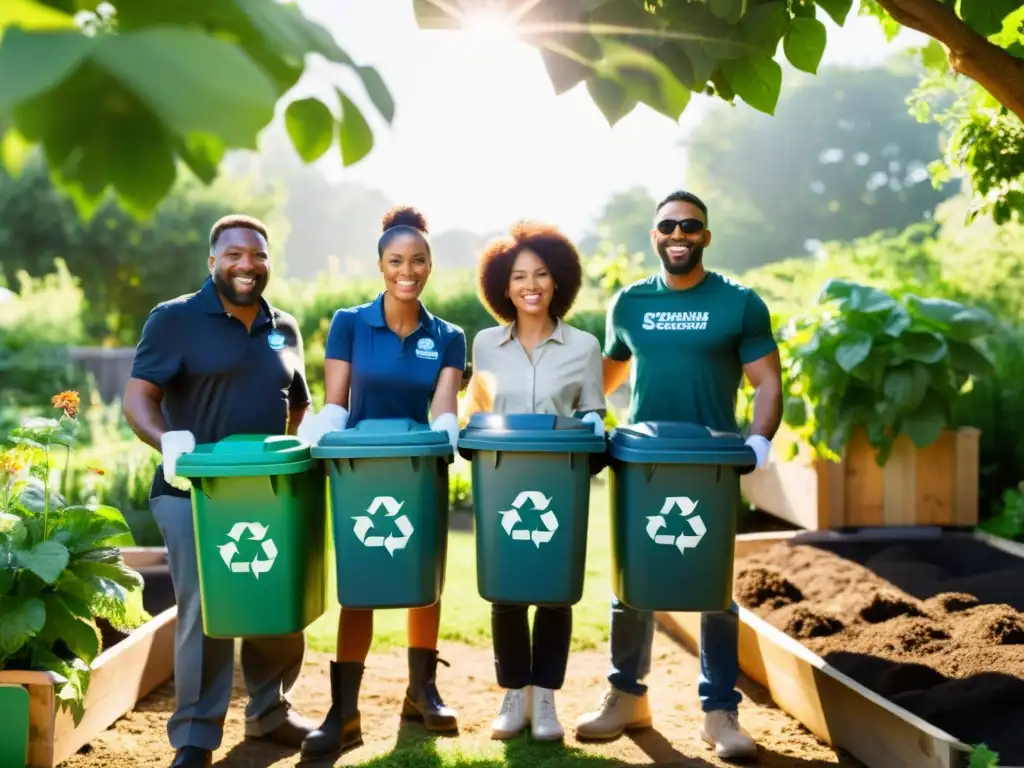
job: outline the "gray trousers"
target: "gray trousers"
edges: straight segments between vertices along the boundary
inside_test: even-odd
[[[214,751],[222,743],[224,719],[230,704],[233,684],[235,642],[230,639],[215,639],[204,636],[192,507],[188,498],[165,495],[151,499],[151,508],[166,545],[178,610],[175,643],[175,680],[176,708],[167,725],[170,743],[174,750],[189,745]],[[250,698],[245,711],[247,736],[262,736],[282,725],[287,719],[290,706],[284,695],[290,690],[299,675],[305,650],[304,633],[278,637],[242,640],[241,661],[245,684]]]

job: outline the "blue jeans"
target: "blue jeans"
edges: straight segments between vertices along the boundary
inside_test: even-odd
[[[728,611],[701,614],[700,671],[698,679],[698,693],[703,711],[723,710],[736,711],[742,696],[735,688],[739,676],[737,607],[734,601]],[[650,671],[654,626],[653,613],[628,607],[613,596],[611,606],[611,647],[612,667],[608,676],[609,683],[617,689],[635,695],[643,695],[648,689],[642,681]]]

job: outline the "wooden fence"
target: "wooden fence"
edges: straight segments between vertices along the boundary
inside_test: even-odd
[[[107,403],[121,398],[125,385],[130,377],[135,351],[134,347],[111,348],[89,347],[74,347],[70,350],[72,362],[81,366],[94,377],[96,386],[103,401]]]

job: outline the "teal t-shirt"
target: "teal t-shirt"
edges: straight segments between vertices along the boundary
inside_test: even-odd
[[[634,359],[631,374],[632,393],[629,414],[630,423],[653,421],[681,421],[698,423],[720,431],[738,431],[735,415],[737,393],[742,382],[743,366],[776,350],[769,309],[755,291],[710,270],[703,281],[689,290],[670,289],[661,273],[623,288],[613,298],[608,309],[604,355],[619,362]]]

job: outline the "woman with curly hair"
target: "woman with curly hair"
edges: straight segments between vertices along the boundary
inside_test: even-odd
[[[416,209],[401,207],[390,210],[383,218],[383,230],[378,243],[378,264],[384,280],[384,289],[372,303],[336,311],[330,326],[325,349],[325,408],[301,423],[298,436],[315,445],[325,433],[352,427],[363,419],[410,418],[447,433],[454,449],[458,444],[457,399],[466,362],[466,338],[462,329],[429,313],[419,300],[433,268],[426,220]],[[373,610],[342,608],[339,620],[336,661],[331,662],[332,705],[322,725],[304,740],[303,757],[329,757],[362,743],[358,695],[373,634]],[[432,606],[408,610],[408,658],[410,679],[401,715],[420,720],[431,731],[455,731],[458,727],[456,713],[444,704],[435,686],[440,600]]]
[[[484,305],[502,325],[480,331],[473,340],[472,377],[468,386],[466,416],[476,411],[503,413],[541,413],[571,416],[584,412],[598,434],[604,434],[601,345],[593,335],[568,325],[563,319],[571,308],[581,287],[582,271],[579,254],[569,239],[554,227],[535,223],[519,223],[505,236],[490,242],[479,259],[479,291]],[[497,717],[492,724],[492,738],[513,739],[530,723],[532,738],[539,740],[559,740],[565,735],[555,710],[554,693],[564,683],[572,629],[572,606],[537,606],[531,636],[526,605],[492,605],[492,631],[497,681],[506,691]]]

